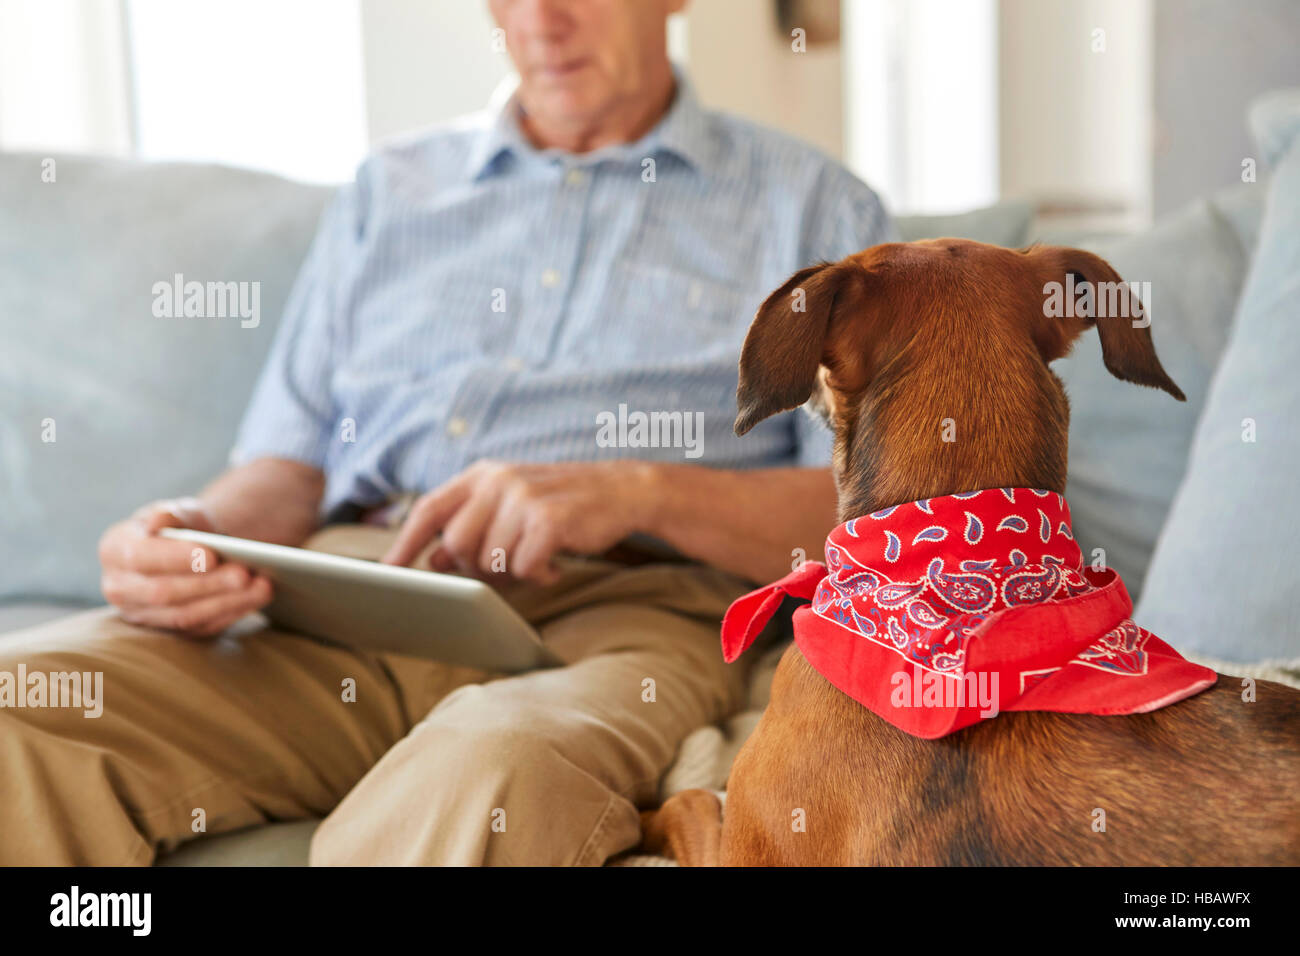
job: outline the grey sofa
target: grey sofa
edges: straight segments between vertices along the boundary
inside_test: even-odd
[[[55,181],[43,181],[43,156],[0,154],[0,491],[6,506],[0,514],[0,635],[98,602],[96,540],[105,526],[150,498],[192,492],[224,465],[238,419],[272,337],[289,287],[331,191],[249,171],[201,165],[149,164],[56,156]],[[1212,281],[1197,293],[1221,346],[1258,226],[1260,193],[1237,189],[1203,205],[1164,242],[1175,273],[1189,268],[1188,256],[1214,262]],[[243,327],[238,320],[161,318],[152,315],[153,285],[178,273],[196,278],[261,282],[261,317],[256,327]],[[170,864],[301,864],[314,822],[274,824],[237,834],[198,840],[161,861]],[[958,234],[1014,247],[1029,239],[1029,207],[1010,203],[962,216],[900,221],[905,238]],[[1181,475],[1198,409],[1192,407],[1168,453],[1173,459],[1158,483],[1142,491],[1165,499],[1138,503],[1143,540],[1124,545],[1125,574],[1141,574]],[[1195,361],[1199,385],[1179,379],[1195,402],[1202,400],[1217,348],[1212,341],[1205,352],[1174,357],[1184,376]],[[1105,534],[1108,510],[1105,474],[1091,474],[1083,497],[1100,497],[1102,506],[1076,519]],[[1084,469],[1100,470],[1114,443],[1072,433]],[[1114,248],[1121,256],[1162,255],[1158,247]],[[1082,418],[1093,430],[1104,427],[1105,414],[1083,411]],[[1156,331],[1159,344],[1178,350],[1162,327]]]

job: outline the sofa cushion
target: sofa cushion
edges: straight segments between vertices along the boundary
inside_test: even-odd
[[[1243,248],[1252,255],[1257,240],[1265,206],[1264,198],[1267,193],[1268,176],[1262,176],[1258,182],[1242,183],[1227,187],[1210,197],[1211,205],[1233,228]]]
[[[310,841],[321,821],[314,819],[297,821],[273,823],[249,828],[231,833],[202,837],[184,844],[169,854],[160,855],[156,864],[160,866],[307,866]]]
[[[209,165],[153,164],[54,156],[54,182],[44,181],[41,155],[0,154],[0,363],[0,568],[0,599],[31,596],[93,600],[98,596],[97,538],[108,523],[153,498],[194,492],[224,466],[237,424],[294,277],[330,191],[264,174]],[[174,283],[178,274],[187,282],[241,282],[260,294],[260,319],[159,317],[167,304],[154,285]]]
[[[31,601],[0,603],[0,640],[12,632],[31,627],[83,610],[84,606],[59,602]]]
[[[1105,369],[1096,332],[1081,335],[1070,356],[1054,364],[1071,401],[1068,497],[1077,540],[1090,563],[1101,548],[1106,564],[1119,572],[1136,600],[1164,520],[1183,475],[1196,424],[1229,331],[1233,311],[1249,261],[1237,229],[1209,201],[1197,200],[1141,235],[1082,244],[1109,261],[1125,281],[1149,283],[1142,291],[1156,349],[1165,368],[1188,397],[1182,404],[1163,392],[1118,381]]]
[[[1005,200],[991,206],[949,215],[917,215],[896,217],[898,233],[902,241],[949,237],[965,238],[1006,247],[1017,247],[1026,244],[1034,209],[1030,203],[1018,200]]]
[[[1300,402],[1300,325],[1296,322],[1300,288],[1300,92],[1267,97],[1252,110],[1251,120],[1263,153],[1274,165],[1258,242],[1237,313],[1231,340],[1215,375],[1196,434],[1187,471],[1154,554],[1136,619],[1181,649],[1239,662],[1290,658],[1300,654],[1300,588],[1296,584],[1296,569],[1300,562],[1300,500],[1295,493],[1300,464],[1300,431],[1294,421]]]

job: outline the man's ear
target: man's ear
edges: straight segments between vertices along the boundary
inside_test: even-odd
[[[849,278],[858,267],[846,263],[822,264],[798,271],[766,299],[757,311],[743,346],[739,363],[738,412],[734,427],[736,435],[743,435],[768,416],[800,406],[810,397],[825,348],[836,298]]]
[[[1063,302],[1067,310],[1064,315],[1045,310],[1044,336],[1039,337],[1045,360],[1050,361],[1067,353],[1071,344],[1080,332],[1095,324],[1099,336],[1105,366],[1117,379],[1164,390],[1179,401],[1185,401],[1185,395],[1164,370],[1157,356],[1143,303],[1107,261],[1089,252],[1066,247],[1048,247],[1036,251],[1050,263],[1050,282],[1060,283],[1065,293],[1073,289],[1075,296],[1072,302]]]

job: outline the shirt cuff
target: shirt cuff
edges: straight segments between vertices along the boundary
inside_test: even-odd
[[[236,467],[260,458],[278,458],[301,462],[317,468],[323,468],[328,452],[328,436],[284,433],[274,437],[266,436],[238,442],[232,449],[229,456],[230,467]]]

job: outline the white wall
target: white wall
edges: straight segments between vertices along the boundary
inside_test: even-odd
[[[791,38],[778,32],[772,0],[692,0],[685,14],[686,65],[703,104],[735,113],[784,130],[815,145],[836,158],[843,153],[843,110],[840,47],[809,45],[804,53],[792,52]]]
[[[1244,118],[1249,104],[1259,94],[1275,89],[1300,87],[1300,4],[1295,0],[1251,0],[1232,4],[1216,0],[1156,0],[1154,105],[1156,116],[1153,170],[1155,210],[1157,216],[1217,188],[1241,181],[1243,159],[1260,159]]]
[[[372,143],[482,108],[498,84],[511,71],[507,54],[493,50],[492,25],[485,0],[360,0],[368,134]]]

